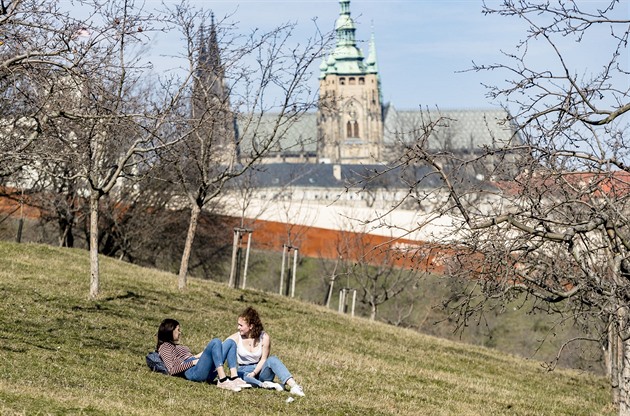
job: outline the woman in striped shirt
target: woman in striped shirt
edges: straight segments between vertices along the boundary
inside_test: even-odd
[[[188,347],[179,344],[181,330],[179,322],[173,319],[167,318],[162,321],[159,327],[157,335],[158,340],[156,349],[163,361],[170,375],[183,377],[188,380],[201,382],[205,381],[211,382],[218,376],[217,387],[237,391],[250,386],[237,376],[236,361],[236,348],[228,345],[224,349],[220,340],[216,337],[208,343],[203,352],[193,355]],[[227,360],[230,373],[230,378],[226,375],[223,364]]]

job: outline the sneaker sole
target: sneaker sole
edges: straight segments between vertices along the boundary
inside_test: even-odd
[[[241,390],[241,388],[240,387],[224,386],[216,386],[221,389],[226,390],[237,392],[240,392]]]

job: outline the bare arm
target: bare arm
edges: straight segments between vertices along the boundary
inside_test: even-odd
[[[261,358],[255,368],[250,375],[252,377],[256,377],[261,371],[264,364],[270,353],[270,343],[271,343],[269,335],[266,333],[264,333],[262,339],[262,353]]]

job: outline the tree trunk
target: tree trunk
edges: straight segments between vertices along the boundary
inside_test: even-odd
[[[375,320],[377,313],[377,304],[374,302],[373,301],[370,305],[371,307],[370,320],[373,321]]]
[[[93,300],[97,298],[99,294],[99,271],[98,248],[98,209],[100,197],[98,191],[92,189],[90,197],[90,241],[89,245],[90,253],[90,282],[89,299]]]
[[[334,284],[336,276],[335,275],[333,270],[333,274],[332,274],[329,282],[328,291],[327,291],[324,303],[327,309],[330,307],[330,302],[332,298],[334,288]]]
[[[611,383],[611,387],[612,403],[617,406],[619,405],[620,395],[619,387],[620,375],[619,371],[620,357],[621,340],[619,336],[619,329],[614,315],[611,315],[608,327],[608,345],[604,352],[606,364],[607,374]]]
[[[613,401],[618,400],[619,416],[630,416],[630,340],[625,329],[628,321],[628,308],[624,306],[620,306],[616,312],[616,318],[614,330],[614,348],[611,348],[611,358],[614,370],[611,375],[612,388],[613,392]]]
[[[64,218],[63,220],[59,220],[59,225],[61,233],[60,238],[60,247],[66,247],[70,248],[74,247],[74,241],[72,220],[67,220]]]
[[[199,215],[201,210],[199,206],[195,204],[192,206],[189,227],[187,234],[185,245],[180,266],[178,281],[178,288],[182,289],[186,288],[187,282],[187,273],[189,261],[190,256],[198,222]]]
[[[630,416],[630,344],[630,340],[627,339],[621,343],[620,348],[622,349],[621,356],[621,376],[619,380],[619,416]]]
[[[239,231],[234,230],[232,253],[231,266],[228,284],[229,287],[235,287],[235,278],[237,271],[236,262],[237,264],[237,253],[238,249]]]

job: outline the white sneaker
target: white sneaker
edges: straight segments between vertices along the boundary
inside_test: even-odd
[[[305,395],[301,386],[297,384],[295,384],[292,388],[291,386],[290,393],[292,394],[300,397],[304,397]]]
[[[284,390],[283,386],[277,383],[270,381],[265,381],[262,383],[262,387],[266,389],[274,389],[278,391],[282,391]]]
[[[251,388],[252,386],[252,385],[246,382],[239,377],[231,381],[238,387],[241,388]]]
[[[241,388],[236,385],[236,384],[228,379],[222,382],[220,381],[217,382],[217,387],[222,389],[231,390],[236,392],[240,392]]]

